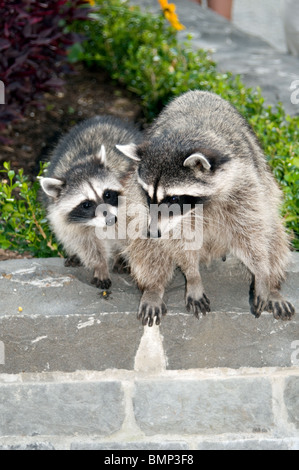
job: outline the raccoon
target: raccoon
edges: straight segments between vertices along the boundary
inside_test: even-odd
[[[190,91],[175,99],[167,105],[150,128],[146,132],[142,143],[116,147],[127,156],[139,160],[138,170],[127,184],[131,197],[145,206],[149,214],[152,205],[163,205],[171,209],[174,204],[182,210],[173,212],[169,218],[160,213],[153,224],[152,216],[148,218],[149,238],[130,239],[126,251],[131,267],[131,271],[143,293],[137,317],[150,326],[155,322],[159,324],[167,309],[163,299],[165,287],[172,277],[174,268],[178,266],[186,277],[186,308],[198,317],[200,313],[205,314],[210,311],[210,301],[205,293],[199,270],[199,262],[209,264],[213,258],[223,258],[230,253],[242,261],[253,277],[249,293],[250,311],[258,318],[264,310],[273,312],[275,318],[289,320],[295,312],[293,305],[281,296],[280,291],[290,253],[289,241],[279,215],[281,193],[271,173],[257,138],[250,126],[233,106],[219,96],[208,92]],[[189,209],[190,228],[195,227],[196,221],[201,220],[202,233],[197,247],[190,249],[187,232],[178,239],[169,239],[163,236],[186,218],[182,211],[184,205]],[[195,207],[202,207],[202,214],[195,215]]]
[[[129,175],[135,168],[133,163],[114,147],[120,140],[123,144],[140,141],[140,133],[133,124],[126,123],[117,118],[110,116],[95,116],[73,127],[69,133],[61,139],[53,153],[48,171],[47,176],[41,179],[41,186],[44,192],[44,199],[50,224],[57,238],[62,244],[69,257],[66,261],[65,265],[74,265],[82,263],[85,267],[93,271],[92,283],[103,289],[108,289],[111,284],[108,263],[109,256],[119,249],[117,240],[100,239],[95,229],[113,225],[116,221],[118,208],[118,197],[122,192],[124,184]]]

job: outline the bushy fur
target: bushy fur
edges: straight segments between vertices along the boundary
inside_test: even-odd
[[[115,144],[126,144],[140,141],[140,134],[133,125],[110,116],[98,116],[87,120],[72,128],[70,132],[61,139],[53,153],[46,178],[41,179],[41,185],[44,191],[44,198],[50,223],[53,230],[69,256],[65,264],[70,265],[81,263],[87,268],[93,271],[93,283],[102,288],[108,288],[111,284],[108,265],[109,257],[120,249],[117,240],[100,239],[96,232],[96,227],[102,227],[110,221],[117,217],[117,196],[122,194],[123,186],[128,176],[135,168],[134,163],[123,155],[116,149]],[[107,204],[107,212],[98,214],[96,209],[102,204]]]
[[[288,239],[279,214],[281,193],[268,165],[255,134],[235,108],[218,96],[208,92],[190,91],[175,99],[164,109],[146,133],[143,142],[137,146],[127,146],[122,149],[127,156],[140,159],[137,172],[127,184],[125,193],[130,195],[130,199],[143,204],[149,212],[149,204],[169,203],[173,200],[203,203],[203,233],[202,246],[197,250],[189,250],[184,238],[179,240],[149,239],[128,240],[126,252],[131,267],[131,271],[143,293],[138,314],[144,324],[160,323],[162,315],[166,313],[166,307],[163,301],[165,287],[171,278],[175,266],[179,266],[186,277],[186,307],[198,316],[201,311],[205,315],[210,309],[210,302],[205,294],[199,271],[199,262],[209,263],[213,259],[230,253],[240,259],[252,274],[253,281],[250,290],[251,311],[257,318],[264,309],[273,312],[275,318],[289,319],[294,313],[294,307],[280,296],[280,286],[285,277],[285,272],[290,252]],[[162,235],[159,228],[157,237]]]

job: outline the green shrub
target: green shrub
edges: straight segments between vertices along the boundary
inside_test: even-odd
[[[251,124],[258,136],[274,173],[285,195],[282,211],[287,227],[295,233],[294,246],[299,250],[299,204],[298,200],[299,186],[299,117],[290,117],[286,115],[281,105],[274,107],[264,105],[264,100],[259,89],[246,88],[239,77],[228,73],[219,73],[214,62],[210,59],[207,52],[202,50],[193,51],[189,41],[183,45],[178,42],[176,31],[169,26],[162,15],[157,16],[141,11],[139,7],[130,6],[126,0],[96,0],[97,12],[92,14],[93,22],[78,22],[75,29],[79,32],[85,31],[87,39],[83,43],[72,48],[69,58],[73,61],[84,61],[87,66],[98,66],[107,70],[113,79],[117,80],[139,96],[147,119],[153,119],[169,99],[191,89],[199,89],[214,92],[231,102]]]
[[[42,205],[39,201],[38,194],[40,185],[38,179],[33,183],[23,174],[23,170],[18,170],[17,174],[11,168],[9,163],[5,162],[0,173],[2,177],[0,180],[0,209],[1,213],[0,226],[0,247],[4,249],[11,249],[21,252],[29,252],[32,256],[39,257],[61,256],[60,250],[49,228],[45,215],[45,211]],[[46,166],[44,163],[41,167],[38,177],[41,176]]]

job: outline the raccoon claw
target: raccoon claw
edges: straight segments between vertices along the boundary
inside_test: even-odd
[[[102,289],[106,290],[110,288],[112,283],[110,279],[106,279],[102,280],[98,278],[94,277],[91,282],[91,284],[92,284],[101,289]]]
[[[204,293],[201,299],[197,300],[192,297],[188,295],[187,299],[186,308],[188,312],[192,311],[196,318],[200,318],[199,317],[200,312],[205,316],[207,312],[210,312],[210,301],[207,296]]]
[[[295,313],[295,309],[293,305],[289,302],[285,300],[279,300],[281,301],[275,300],[270,300],[267,306],[267,310],[268,312],[272,312],[275,319],[280,320],[287,321],[291,319],[294,315]]]
[[[166,316],[167,310],[165,303],[161,300],[162,301],[158,303],[160,304],[153,305],[153,303],[150,304],[143,300],[140,304],[139,310],[137,315],[137,319],[142,321],[142,325],[147,325],[150,327],[154,325],[154,321],[156,325],[160,325],[162,316]]]
[[[260,298],[262,297],[258,296],[254,299],[254,300],[251,306],[251,313],[257,318],[259,318],[260,317],[262,312],[267,309],[268,302],[266,302],[268,301]]]
[[[64,263],[65,267],[77,267],[82,265],[82,264],[79,258],[75,255],[74,256],[68,257],[65,261]]]

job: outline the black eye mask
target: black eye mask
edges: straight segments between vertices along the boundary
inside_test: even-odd
[[[95,213],[97,205],[95,201],[87,200],[81,203],[77,206],[69,213],[68,217],[68,221],[72,223],[85,223],[89,220],[95,217]]]

